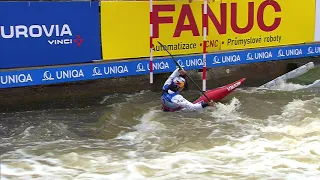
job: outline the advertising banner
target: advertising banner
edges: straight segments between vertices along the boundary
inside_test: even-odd
[[[316,0],[316,10],[315,25],[315,37],[314,41],[319,42],[320,42],[320,0]]]
[[[1,50],[0,57],[0,69],[5,68],[11,68],[37,66],[90,62],[96,59],[101,59],[100,37],[99,6],[99,2],[0,2],[0,46]]]
[[[25,70],[0,70],[0,88],[8,88],[26,86],[42,85],[68,82],[72,82],[105,78],[111,78],[131,76],[141,75],[145,75],[149,74],[149,59],[139,59],[141,60],[111,62],[105,61],[102,63],[77,65],[60,67],[41,68],[37,68]],[[208,54],[206,63],[208,68],[223,66],[237,65],[277,60],[281,60],[314,56],[320,56],[320,44],[313,44],[311,45],[305,45],[281,47],[246,50],[232,52],[228,52],[213,54]],[[201,69],[203,65],[203,55],[191,55],[187,56],[176,57],[179,64],[186,70]],[[171,57],[166,57],[164,58],[158,58],[153,61],[154,72],[155,74],[160,73],[173,72],[177,67]]]
[[[264,0],[244,0],[240,1],[232,0],[226,0],[222,1],[216,1],[208,3],[208,24],[207,51],[243,49],[276,46],[302,43],[314,41],[315,13],[315,1],[285,0],[272,0],[268,1]],[[102,37],[103,59],[107,60],[112,59],[149,57],[149,41],[150,27],[149,2],[101,2],[101,26]],[[202,29],[203,15],[202,17],[203,1],[195,1],[191,3],[187,1],[181,1],[175,2],[171,1],[161,2],[155,1],[153,5],[152,20],[153,32],[154,56],[163,56],[167,54],[159,45],[156,41],[161,41],[175,55],[202,53],[203,44]],[[303,13],[296,13],[300,11],[303,6]]]

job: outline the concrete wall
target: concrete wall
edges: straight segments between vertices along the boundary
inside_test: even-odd
[[[149,90],[161,93],[161,89],[164,82],[171,73],[166,73],[164,74],[156,74],[154,77],[154,84],[149,84],[149,75],[120,78],[98,80],[81,82],[44,86],[39,86],[19,88],[4,89],[0,89],[0,112],[35,110],[54,108],[59,108],[82,107],[99,104],[103,97],[109,94],[118,93],[129,93],[138,92],[142,90]],[[257,87],[281,75],[309,62],[320,63],[320,58],[305,58],[301,59],[277,61],[274,61],[233,66],[214,68],[208,70],[207,87],[209,89],[221,86],[245,77],[247,79],[241,87]],[[188,75],[202,88],[202,73],[196,70],[188,71]],[[189,89],[196,89],[196,87],[190,82]]]

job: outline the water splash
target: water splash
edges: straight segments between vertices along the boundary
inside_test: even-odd
[[[218,123],[220,121],[232,121],[237,120],[239,119],[239,115],[238,110],[240,109],[241,103],[238,99],[234,97],[229,104],[216,103],[215,108],[215,109],[213,112],[212,111],[210,116],[216,118],[217,118]]]

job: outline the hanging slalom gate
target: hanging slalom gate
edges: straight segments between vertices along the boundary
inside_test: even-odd
[[[208,6],[208,2],[207,0],[203,0],[204,2],[204,7],[202,13],[202,18],[203,44],[203,61],[202,80],[202,90],[205,91],[206,91],[206,65],[207,45],[207,41],[208,17],[207,12]],[[150,68],[149,72],[150,74],[150,83],[153,83],[153,0],[149,0],[150,10],[150,37],[149,41],[150,45],[150,60],[149,64]],[[191,0],[190,4],[192,2]]]
[[[152,54],[153,50],[153,23],[152,21],[153,17],[152,19],[153,15],[152,16],[153,8],[153,0],[149,0],[150,4],[150,22],[149,20],[150,24],[150,41],[149,39],[150,43],[150,61],[149,65],[150,69],[149,72],[150,70],[150,83],[153,83],[153,52]]]

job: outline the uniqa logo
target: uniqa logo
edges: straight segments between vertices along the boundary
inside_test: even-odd
[[[320,47],[316,47],[312,48],[314,47],[309,47],[308,50],[308,54],[311,54],[320,53]]]
[[[281,49],[279,50],[278,51],[278,57],[284,57],[285,56],[283,50]]]
[[[56,71],[56,78],[60,80],[60,79],[64,79],[79,78],[84,77],[84,74],[82,70],[72,69],[74,70],[66,70]]]
[[[124,66],[112,66],[104,67],[104,74],[108,75],[109,74],[120,74],[127,73],[129,72],[127,67],[126,65]]]
[[[308,54],[314,54],[313,48],[311,47],[309,47],[308,50]]]
[[[257,59],[261,59],[272,58],[272,52],[270,51],[268,52],[266,52],[254,53],[254,58]]]
[[[241,61],[240,55],[230,55],[228,56],[222,56],[222,58],[221,62],[224,63],[230,63],[234,62]]]
[[[102,76],[102,75],[101,71],[99,67],[94,67],[92,76]]]
[[[43,77],[42,81],[50,81],[55,79],[53,78],[52,75],[50,71],[46,71],[43,73]]]
[[[77,46],[81,46],[81,45],[84,41],[79,34],[75,36],[77,37],[73,38],[72,37],[73,35],[70,27],[68,24],[58,25],[41,25],[35,24],[29,26],[23,25],[19,25],[6,27],[4,26],[0,26],[0,37],[4,39],[9,39],[30,38],[40,38],[44,36],[48,38],[47,42],[51,45],[61,45],[76,44]]]
[[[254,60],[252,53],[247,53],[247,57],[246,60]]]
[[[302,55],[303,53],[302,54],[302,49],[289,49],[291,50],[286,50],[286,56],[293,56]]]
[[[188,59],[186,62],[186,66],[190,67],[191,66],[202,66],[203,64],[203,60],[200,58],[196,59]]]
[[[221,62],[220,63],[220,58],[218,56],[214,56],[213,60],[213,64],[220,64]]]
[[[180,59],[177,61],[179,65],[183,68],[185,67],[183,61]]]
[[[153,63],[153,68],[154,70],[158,70],[161,69],[159,70],[169,69],[169,65],[168,62],[164,62],[163,61],[159,62]],[[147,64],[147,69],[150,70],[149,64]]]
[[[0,78],[1,84],[5,85],[8,84],[13,84],[24,83],[33,82],[33,80],[30,74],[14,74],[12,75],[8,75],[2,76],[1,74]]]
[[[145,72],[146,71],[143,64],[142,63],[138,63],[136,70],[136,72]]]

